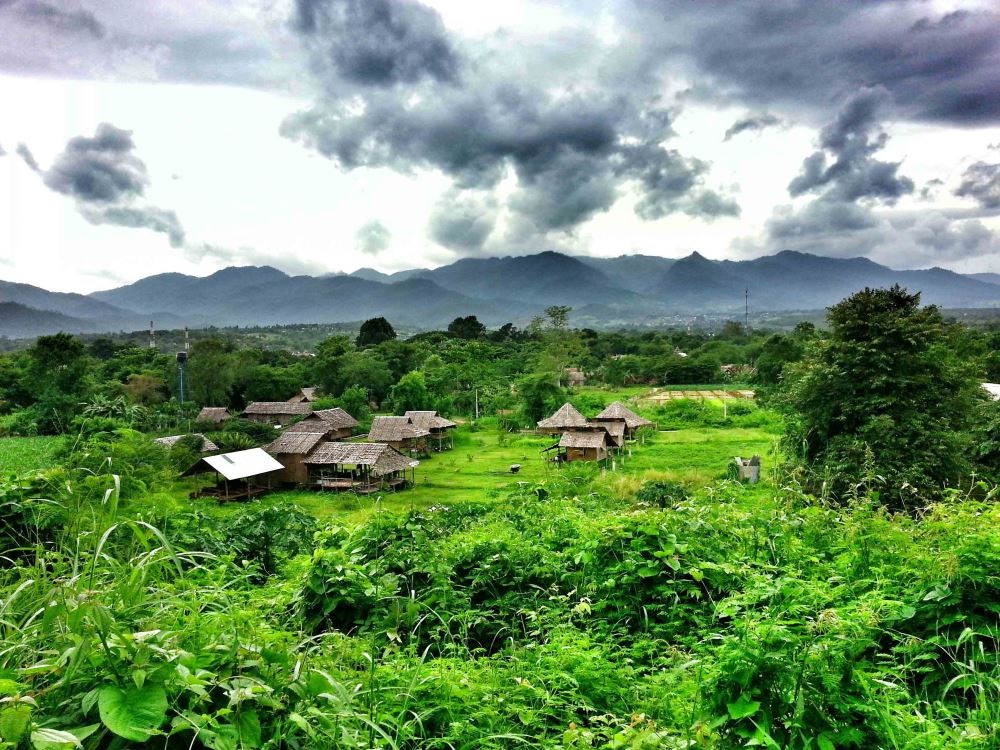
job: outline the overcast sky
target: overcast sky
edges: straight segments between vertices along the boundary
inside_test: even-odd
[[[637,253],[679,257],[696,250],[709,257],[739,259],[790,249],[844,257],[864,255],[897,268],[940,266],[962,271],[1000,271],[1000,10],[995,2],[773,0],[735,3],[685,0],[244,0],[0,0],[0,279],[84,293],[168,271],[205,275],[228,265],[269,264],[291,273],[322,274],[370,266],[385,271],[440,265],[464,257],[523,254],[549,249],[603,256]]]

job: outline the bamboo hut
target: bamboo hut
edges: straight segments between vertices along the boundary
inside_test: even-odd
[[[586,384],[587,380],[585,373],[579,368],[568,367],[563,369],[563,376],[566,382],[566,385],[573,388],[580,387]]]
[[[327,424],[332,440],[338,440],[347,438],[352,436],[359,423],[355,418],[343,409],[339,407],[329,409],[319,410],[312,414],[322,420]]]
[[[642,427],[653,426],[653,422],[643,418],[623,405],[621,402],[615,401],[607,407],[594,418],[594,421],[603,422],[620,422],[625,424],[625,439],[630,440],[634,439],[636,431]]]
[[[304,402],[293,403],[287,402],[253,402],[242,412],[242,416],[253,421],[265,423],[279,428],[290,423],[296,418],[306,416],[312,413],[312,407],[310,403]]]
[[[537,422],[537,432],[545,434],[559,434],[569,431],[589,429],[586,418],[570,403],[566,403],[550,417]]]
[[[609,456],[610,437],[605,430],[595,430],[588,432],[564,432],[558,443],[545,449],[545,453],[556,449],[555,462],[560,463],[579,461],[593,461],[598,462],[606,460]]]
[[[441,451],[453,447],[451,432],[457,427],[456,423],[439,416],[436,411],[412,411],[405,411],[405,416],[418,428],[427,430],[429,434],[429,440],[436,444],[436,450]]]
[[[612,449],[620,449],[624,446],[626,426],[624,421],[600,421],[590,420],[587,425],[594,430],[603,430],[609,435],[609,444]]]
[[[203,407],[198,414],[195,420],[196,422],[207,423],[217,428],[221,427],[223,423],[232,418],[232,416],[225,407]]]
[[[430,431],[416,426],[406,416],[380,416],[373,419],[370,431],[366,439],[373,443],[385,443],[400,452],[413,453],[427,453],[427,440],[430,435]]]
[[[312,451],[328,437],[325,431],[316,432],[294,431],[290,429],[284,432],[264,449],[281,463],[283,470],[277,480],[285,484],[293,484],[306,485],[309,480],[309,471],[305,461]],[[320,425],[325,424],[320,420],[316,419]]]
[[[272,485],[272,480],[285,467],[260,447],[246,450],[204,457],[185,472],[183,476],[190,476],[204,473],[215,472],[216,484],[192,493],[191,497],[215,497],[219,502],[248,499],[270,492]]]
[[[294,395],[287,400],[288,403],[311,403],[317,400],[316,387],[303,387]]]
[[[403,455],[387,444],[375,443],[348,443],[329,442],[319,445],[305,460],[309,473],[310,486],[322,490],[351,491],[364,494],[376,492],[387,489],[396,490],[403,489],[415,480],[415,469],[420,463]],[[409,469],[411,479],[406,478]]]

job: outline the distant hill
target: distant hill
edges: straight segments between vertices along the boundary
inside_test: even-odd
[[[994,273],[974,273],[965,275],[969,277],[986,283],[1000,285],[1000,274]]]
[[[649,290],[669,311],[723,312],[744,309],[744,291],[749,289],[751,309],[772,311],[817,309],[830,306],[863,287],[885,287],[897,283],[914,291],[921,291],[923,303],[952,307],[991,307],[1000,304],[1000,287],[940,268],[901,271],[888,268],[865,258],[837,259],[784,250],[775,255],[744,261],[713,261],[696,253],[676,261]]]
[[[35,309],[15,302],[0,302],[0,333],[10,338],[30,338],[58,331],[73,333],[90,332],[89,321],[55,312]]]
[[[518,308],[476,299],[445,289],[424,278],[415,278],[393,283],[380,283],[351,275],[289,276],[271,267],[226,268],[207,277],[166,274],[148,278],[127,286],[94,294],[100,300],[136,307],[154,318],[163,314],[181,316],[216,325],[261,325],[291,323],[334,323],[383,315],[401,323],[423,328],[445,324],[459,315],[476,314],[490,324],[506,322],[508,313],[525,314]]]
[[[63,330],[90,332],[143,329],[152,318],[157,328],[338,323],[382,316],[413,331],[442,327],[456,317],[474,314],[489,326],[509,321],[522,325],[551,305],[570,305],[574,324],[608,328],[673,323],[698,315],[734,315],[744,308],[744,290],[749,289],[751,311],[756,314],[819,310],[866,286],[879,287],[897,283],[922,294],[924,302],[951,308],[1000,308],[1000,277],[992,274],[961,275],[944,269],[894,270],[864,258],[839,259],[786,251],[745,261],[715,261],[696,253],[677,260],[638,255],[603,258],[575,257],[550,251],[528,256],[464,259],[436,269],[416,269],[389,274],[365,267],[350,274],[291,276],[271,267],[231,267],[202,278],[175,273],[162,274],[88,296],[54,293],[29,285],[0,282],[0,301],[13,304],[0,319],[0,335],[19,336]]]
[[[639,293],[646,293],[667,270],[675,263],[674,259],[636,254],[638,255],[624,255],[613,258],[603,258],[576,256],[578,260],[600,271],[622,288]]]

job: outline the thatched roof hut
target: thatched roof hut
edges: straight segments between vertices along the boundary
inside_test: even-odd
[[[648,426],[652,426],[654,423],[640,416],[626,407],[620,401],[615,401],[607,407],[594,418],[595,421],[621,421],[625,423],[627,430],[631,433],[641,427]]]
[[[412,423],[408,417],[402,416],[380,416],[374,418],[368,437],[372,442],[391,443],[408,440],[412,440],[426,437],[430,434],[429,430],[418,427]]]
[[[539,432],[552,433],[557,433],[569,430],[578,429],[587,427],[587,420],[571,403],[566,403],[551,416],[538,422],[537,427]]]
[[[425,429],[432,433],[453,429],[457,426],[455,422],[446,419],[438,415],[436,411],[418,411],[412,410],[405,412],[404,416],[410,420],[417,428]]]
[[[265,447],[266,451],[277,458],[284,468],[280,477],[280,481],[291,484],[308,484],[308,469],[305,460],[315,448],[328,438],[328,431],[323,420],[310,418],[299,424],[314,422],[318,427],[318,431],[313,432],[286,430],[280,436]]]
[[[200,422],[204,422],[219,425],[232,418],[227,408],[223,407],[203,407],[198,414],[195,421]]]
[[[200,433],[189,433],[191,434],[169,436],[155,439],[153,442],[159,445],[169,448],[176,444],[180,440],[188,436],[200,438],[201,440],[199,451],[204,453],[209,452],[214,452],[219,450],[218,446],[204,435]]]
[[[346,430],[351,431],[359,425],[358,420],[343,409],[339,407],[315,411],[313,414],[323,420],[335,430]]]
[[[601,461],[608,458],[611,438],[606,430],[593,430],[591,431],[572,431],[563,433],[559,442],[546,450],[558,449],[557,461],[562,462],[581,461]]]
[[[625,441],[626,425],[624,421],[615,420],[613,421],[610,420],[606,421],[589,421],[588,426],[594,429],[604,430],[609,436],[611,444],[615,447],[621,448]]]
[[[287,400],[290,403],[310,403],[317,400],[316,387],[303,387],[294,395]]]
[[[377,443],[344,443],[328,442],[320,445],[304,460],[310,470],[313,482],[318,488],[362,492],[372,492],[384,487],[397,489],[406,486],[406,470],[415,470],[419,462],[406,457],[387,444]]]
[[[306,416],[312,413],[312,407],[310,403],[304,402],[292,403],[284,401],[282,402],[254,402],[248,405],[242,414],[245,418],[255,421],[278,425],[284,424],[298,417]]]
[[[405,411],[405,417],[409,419],[411,423],[419,429],[428,430],[430,439],[436,450],[440,451],[450,449],[453,443],[449,432],[457,427],[456,423],[438,415],[436,411],[420,410]]]
[[[353,465],[370,467],[371,473],[378,476],[406,470],[414,467],[420,463],[403,455],[387,444],[377,443],[345,443],[329,442],[320,446],[306,459],[306,463],[313,466],[328,465]]]
[[[294,454],[305,455],[311,452],[327,436],[322,432],[296,432],[286,431],[264,448],[271,455],[288,454]]]

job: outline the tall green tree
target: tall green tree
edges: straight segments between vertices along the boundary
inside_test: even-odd
[[[190,399],[203,406],[229,406],[231,390],[235,380],[235,363],[231,348],[226,342],[219,339],[203,339],[195,343],[192,347],[186,371],[186,380]]]
[[[356,342],[359,348],[363,348],[376,345],[396,338],[397,334],[387,319],[383,317],[377,317],[365,321],[361,326]]]
[[[390,392],[390,399],[393,411],[400,413],[410,410],[426,410],[431,408],[431,397],[426,384],[424,374],[419,371],[413,371],[403,376]]]
[[[909,507],[939,495],[944,486],[960,482],[968,468],[969,443],[967,432],[974,419],[980,383],[975,363],[956,354],[962,347],[962,329],[945,323],[937,307],[920,307],[919,296],[897,286],[890,289],[864,289],[829,309],[830,337],[814,343],[802,363],[790,366],[783,403],[788,414],[786,449],[800,458],[817,482],[824,482],[841,498],[860,482],[871,482],[886,503],[896,508]]]
[[[92,387],[92,379],[89,374],[90,367],[85,347],[77,338],[65,333],[58,333],[50,336],[40,336],[28,351],[27,364],[23,372],[22,390],[30,394],[34,401],[32,408],[39,431],[51,433],[67,431],[71,421],[79,412]]]
[[[486,326],[480,322],[475,314],[464,317],[457,317],[447,326],[447,332],[453,337],[465,339],[476,339],[483,338],[486,333]]]

